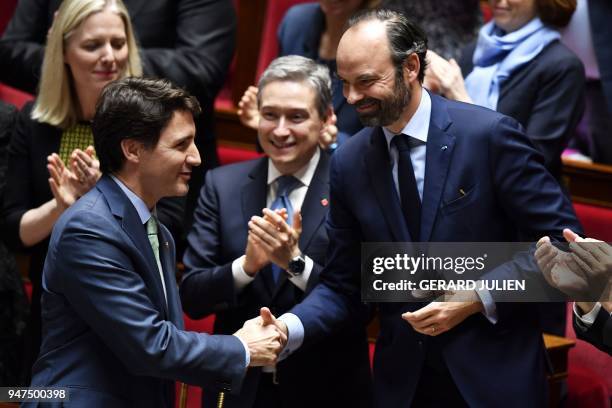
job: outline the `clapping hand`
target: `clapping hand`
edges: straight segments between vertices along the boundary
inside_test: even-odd
[[[238,104],[238,108],[237,113],[240,120],[243,125],[249,127],[253,129],[257,129],[259,125],[259,121],[260,117],[257,104],[257,100],[258,88],[254,86],[248,86],[250,87],[246,90]]]
[[[565,252],[553,246],[548,237],[543,237],[538,241],[535,257],[539,267],[548,283],[575,300],[588,300],[592,301],[600,299],[604,301],[609,300],[612,271],[612,248],[604,242],[588,238],[582,238],[569,229],[565,229],[562,234],[569,243],[570,252]]]
[[[285,212],[274,211],[267,208],[263,210],[263,217],[254,216],[249,223],[249,236],[266,254],[271,261],[282,268],[287,269],[289,261],[300,254],[300,250],[298,246],[299,238],[302,231],[302,221],[300,211],[294,211],[292,227],[285,222],[286,216]]]

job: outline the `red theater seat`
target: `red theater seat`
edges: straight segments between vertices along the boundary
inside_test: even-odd
[[[219,146],[217,149],[218,157],[219,155],[220,164],[223,165],[254,159],[262,156],[262,154],[256,151],[239,148],[231,147]]]
[[[612,242],[612,208],[609,208],[586,204],[574,203],[574,207],[577,215],[584,229],[586,236],[602,240],[608,242]]]

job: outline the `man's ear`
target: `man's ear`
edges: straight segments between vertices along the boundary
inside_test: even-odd
[[[412,53],[405,59],[402,65],[403,76],[406,85],[409,86],[413,81],[418,80],[418,76],[420,71],[420,61],[418,56],[416,53]]]
[[[131,138],[127,138],[122,140],[120,145],[124,156],[127,162],[135,163],[136,164],[140,162],[142,154],[145,149],[143,143]]]

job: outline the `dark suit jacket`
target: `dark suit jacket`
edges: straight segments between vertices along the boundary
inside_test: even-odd
[[[329,198],[328,172],[329,166],[327,154],[323,152],[302,206],[303,228],[299,243],[300,249],[315,262],[305,293],[294,285],[283,275],[275,286],[269,266],[258,272],[254,280],[239,293],[235,292],[231,265],[233,261],[244,254],[247,239],[248,223],[252,216],[259,215],[266,206],[268,159],[264,158],[222,167],[208,172],[195,214],[195,224],[188,238],[189,245],[184,257],[186,273],[180,286],[183,306],[189,316],[199,318],[211,313],[216,313],[215,332],[230,334],[240,328],[244,321],[257,316],[262,306],[268,306],[277,317],[303,299],[317,282],[328,244],[324,223],[329,208],[320,201]],[[299,352],[278,364],[277,375],[283,405],[289,407],[308,407],[367,406],[369,398],[369,367],[364,327],[363,323],[327,339],[316,346]],[[249,369],[241,396],[226,398],[226,407],[251,407],[254,401],[260,376],[260,369]],[[214,395],[204,389],[204,396],[208,403],[214,405]]]
[[[325,28],[325,21],[323,13],[318,3],[297,4],[288,10],[281,23],[278,32],[279,56],[292,55],[298,55],[307,57],[328,65],[332,79],[332,89],[333,107],[338,119],[337,126],[339,130],[338,140],[340,144],[363,128],[354,106],[347,103],[342,91],[342,83],[336,75],[336,61],[325,61],[320,59],[318,53],[321,36]]]
[[[607,0],[588,0],[589,15],[593,45],[597,60],[602,84],[608,107],[608,111],[612,114],[612,47],[610,47],[609,42],[612,37],[612,26],[609,21],[612,21],[612,3]]]
[[[200,385],[238,390],[245,372],[245,351],[239,339],[233,336],[214,336],[183,331],[183,316],[174,275],[175,266],[174,243],[167,229],[160,227],[160,255],[167,295],[166,303],[156,261],[143,225],[135,208],[113,180],[104,175],[95,187],[64,213],[55,225],[43,274],[44,338],[40,356],[33,369],[32,386],[53,386],[70,388],[70,405],[94,407],[174,407],[174,380]]]
[[[515,120],[484,108],[432,96],[432,107],[427,144],[425,177],[420,242],[501,242],[536,239],[544,235],[560,238],[564,227],[579,228],[570,203],[561,192],[557,182],[544,170],[541,157],[533,148]],[[470,406],[543,406],[546,400],[546,384],[543,342],[537,318],[523,305],[496,302],[498,322],[493,325],[480,313],[471,316],[450,331],[435,337],[419,335],[401,317],[402,312],[422,308],[420,303],[385,303],[379,305],[381,327],[374,358],[374,397],[376,405],[382,407],[408,407],[414,395],[419,378],[425,351],[430,343],[437,345],[462,396]],[[327,223],[330,245],[326,265],[320,276],[320,282],[307,299],[292,310],[304,324],[306,346],[332,333],[344,321],[350,320],[360,304],[360,242],[400,242],[411,241],[394,188],[387,145],[381,128],[365,128],[337,151],[332,158],[330,181],[331,208]],[[522,269],[526,266],[537,268],[532,256],[527,255],[515,261]],[[499,276],[512,273],[510,269],[500,271]]]
[[[585,76],[583,64],[568,48],[558,41],[554,41],[541,51],[534,59],[517,70],[501,85],[497,111],[515,119],[525,128],[527,135],[538,150],[544,155],[546,168],[559,180],[561,175],[561,154],[569,138],[573,133],[584,111],[585,100],[584,92]],[[461,62],[462,71],[465,78],[473,69],[473,55],[476,44],[472,44],[463,51]]]
[[[573,323],[574,329],[577,337],[592,344],[601,350],[611,355],[612,355],[612,318],[609,312],[602,308],[601,308],[593,324],[589,328],[585,330],[574,314]]]

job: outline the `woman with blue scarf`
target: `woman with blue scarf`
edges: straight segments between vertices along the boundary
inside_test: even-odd
[[[569,137],[576,127],[584,109],[584,87],[585,77],[583,65],[577,57],[559,41],[560,35],[557,29],[567,25],[576,7],[576,0],[489,0],[494,19],[482,27],[476,43],[465,48],[459,65],[453,60],[447,61],[434,54],[428,55],[430,83],[436,83],[441,93],[448,98],[481,105],[513,117],[522,124],[534,145],[543,154],[547,169],[559,180],[561,172],[561,154]]]

